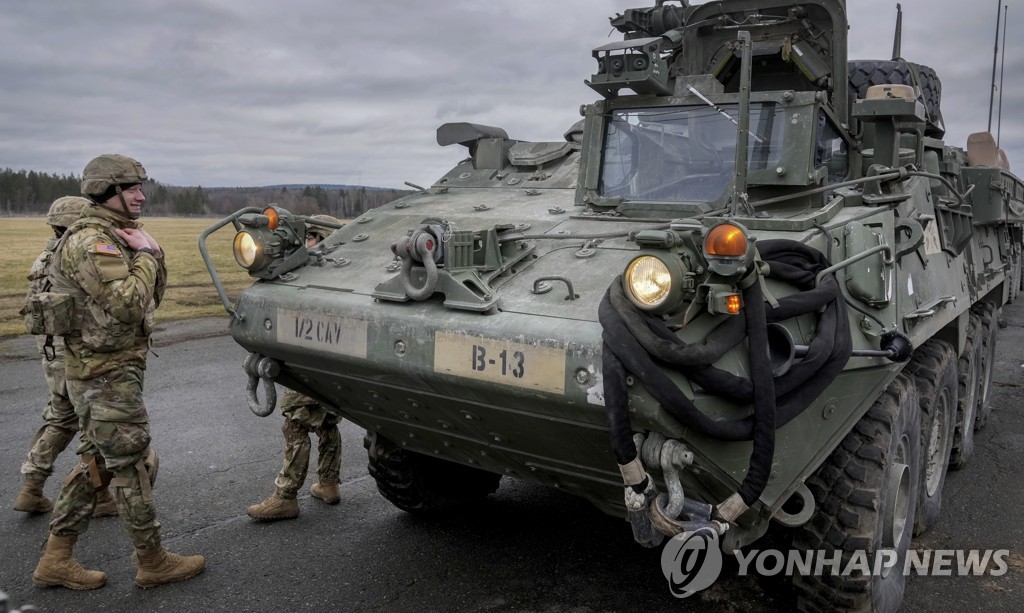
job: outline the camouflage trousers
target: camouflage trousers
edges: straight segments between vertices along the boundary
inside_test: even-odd
[[[281,428],[286,442],[282,469],[275,480],[276,494],[285,499],[295,498],[307,475],[311,445],[309,436],[311,432],[318,436],[318,455],[317,472],[320,482],[325,485],[339,484],[340,478],[341,450],[341,438],[337,417],[325,410],[317,401],[288,389],[282,400],[282,412],[285,418]]]
[[[156,474],[156,456],[151,453],[148,414],[143,403],[143,368],[139,365],[129,364],[94,378],[85,380],[68,379],[68,388],[82,427],[81,442],[77,451],[84,458],[69,474],[55,503],[50,528],[51,533],[57,536],[80,535],[88,529],[95,500],[94,493],[98,486],[109,483],[124,528],[136,548],[154,548],[160,544],[160,527],[152,494],[152,487]],[[95,459],[95,464],[90,465],[89,458]]]
[[[32,439],[30,449],[21,467],[21,473],[27,479],[45,480],[52,474],[54,462],[60,453],[66,448],[79,428],[79,420],[67,390],[65,375],[65,365],[62,356],[58,355],[53,361],[42,360],[42,366],[49,393],[49,399],[42,412],[43,424]]]

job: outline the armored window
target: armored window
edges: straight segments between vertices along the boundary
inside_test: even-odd
[[[828,170],[828,184],[844,181],[848,175],[848,151],[846,142],[841,136],[839,131],[824,111],[819,110],[816,124],[816,144],[814,158],[814,168],[818,168],[824,165]]]
[[[606,124],[600,191],[604,197],[632,200],[684,202],[712,202],[722,200],[734,179],[738,125],[736,105],[724,105],[721,112],[708,106],[649,108],[614,111]],[[772,102],[751,104],[748,149],[748,165],[751,170],[774,168],[782,158],[785,121],[782,109]]]

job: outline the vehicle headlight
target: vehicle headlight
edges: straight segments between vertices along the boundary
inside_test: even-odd
[[[654,313],[665,313],[677,307],[682,297],[681,279],[683,274],[681,261],[674,257],[663,258],[651,255],[642,255],[631,261],[623,276],[623,284],[628,298],[639,308]]]
[[[263,241],[247,230],[243,230],[237,233],[233,241],[233,253],[237,263],[244,268],[250,270],[258,267],[257,265],[261,263],[263,252]]]
[[[273,280],[306,263],[309,259],[309,251],[304,247],[305,224],[302,219],[275,205],[270,205],[259,214],[244,214],[237,217],[235,225],[237,232],[233,240],[232,251],[237,263],[248,271],[251,276],[267,280]]]
[[[746,229],[741,225],[731,222],[723,222],[711,228],[705,236],[703,248],[705,258],[708,262],[710,271],[722,276],[732,276],[746,273],[753,260],[754,251],[752,242]]]

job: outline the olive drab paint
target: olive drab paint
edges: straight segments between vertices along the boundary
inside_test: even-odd
[[[498,127],[452,122],[438,128],[438,144],[465,146],[469,156],[428,188],[363,214],[310,251],[289,248],[274,256],[289,266],[249,271],[258,280],[230,305],[232,337],[248,351],[249,390],[275,383],[313,391],[366,431],[371,474],[388,500],[410,512],[443,510],[493,491],[501,474],[545,484],[585,497],[607,513],[630,519],[636,540],[653,547],[677,533],[712,530],[727,553],[758,541],[772,519],[794,530],[805,549],[850,548],[856,538],[905,558],[911,534],[925,530],[940,501],[932,485],[950,457],[968,457],[966,438],[988,409],[984,401],[964,407],[947,383],[922,383],[929,368],[955,368],[975,398],[987,398],[998,308],[1017,298],[1021,285],[1024,188],[990,138],[975,134],[967,144],[944,142],[938,68],[902,61],[849,60],[847,10],[843,0],[737,0],[696,5],[657,2],[610,18],[624,39],[588,50],[596,65],[586,82],[599,98],[580,108],[582,119],[550,143],[519,141]],[[905,578],[858,576],[839,587],[811,578],[795,578],[801,608],[858,607],[892,611],[901,602]],[[791,382],[819,367],[826,356],[838,364],[808,398]],[[792,307],[824,286],[834,292],[834,314]],[[726,223],[735,248],[712,254],[704,238]],[[285,222],[280,230],[260,230],[268,252],[291,240]],[[263,221],[249,209],[220,222],[258,227]],[[612,335],[606,315],[626,310],[625,335]],[[836,338],[843,355],[821,356],[826,327]]]

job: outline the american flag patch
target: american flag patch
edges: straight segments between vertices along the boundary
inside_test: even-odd
[[[119,249],[115,245],[104,243],[97,243],[95,246],[95,252],[100,253],[111,255],[120,255]]]

